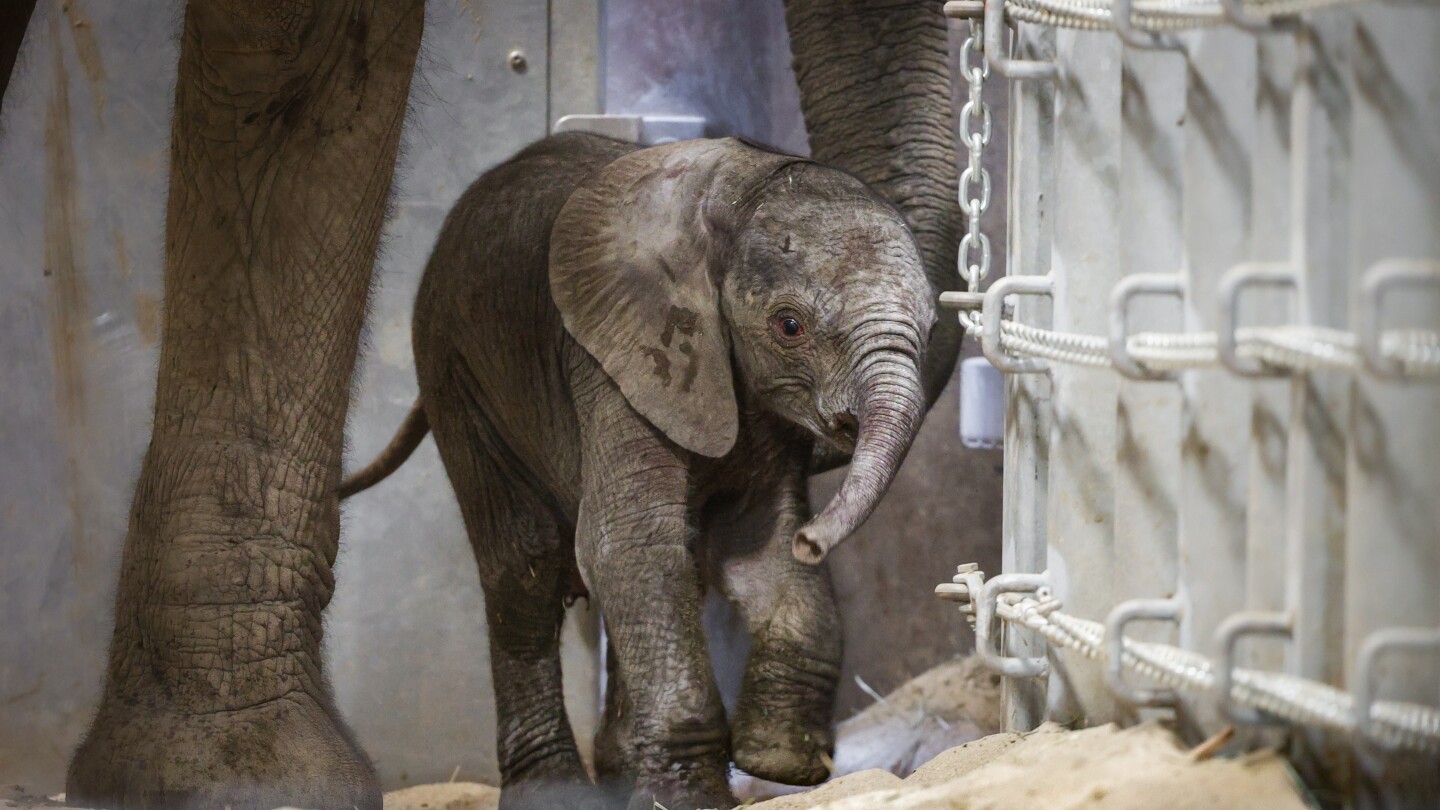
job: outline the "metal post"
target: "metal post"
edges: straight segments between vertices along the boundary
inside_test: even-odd
[[[1367,372],[1355,376],[1347,431],[1351,440],[1346,485],[1347,533],[1345,598],[1347,683],[1355,683],[1362,644],[1384,627],[1440,627],[1440,603],[1434,583],[1440,564],[1440,390],[1435,383],[1386,379]],[[1440,260],[1440,110],[1432,101],[1440,72],[1440,14],[1432,7],[1386,6],[1357,8],[1352,62],[1351,193],[1349,291],[1352,325],[1364,321],[1366,273],[1388,258]],[[1361,756],[1359,808],[1434,806],[1440,799],[1440,771],[1430,762]],[[1408,700],[1435,705],[1440,666],[1433,656],[1399,656],[1376,673],[1375,693],[1383,699]],[[1440,329],[1440,292],[1415,288],[1386,302],[1385,322],[1392,327]]]
[[[1186,73],[1185,59],[1171,52],[1130,49],[1123,55],[1120,187],[1119,260],[1126,287],[1140,285],[1143,292],[1132,297],[1117,316],[1124,316],[1129,332],[1182,332],[1184,296],[1162,290],[1181,290],[1181,167]],[[1114,600],[1168,597],[1175,595],[1177,564],[1177,506],[1182,438],[1180,387],[1173,381],[1145,382],[1125,378],[1118,383],[1114,543],[1115,565]],[[1133,627],[1129,635],[1139,640],[1175,644],[1177,624],[1148,622]]]
[[[1286,602],[1295,621],[1286,669],[1291,674],[1343,686],[1343,604],[1336,596],[1344,591],[1346,432],[1351,374],[1322,370],[1293,376],[1286,420],[1290,426],[1286,465]],[[1300,30],[1295,42],[1294,73],[1288,128],[1291,140],[1290,233],[1291,254],[1299,279],[1299,317],[1307,323],[1342,328],[1349,326],[1346,284],[1350,249],[1351,104],[1336,102],[1351,95],[1348,67],[1354,23],[1347,11],[1317,16]],[[1309,783],[1321,789],[1339,787],[1349,746],[1341,736],[1312,730],[1296,736],[1294,754],[1297,767]],[[1261,50],[1285,47],[1286,37],[1272,37],[1261,40]]]
[[[1215,331],[1218,283],[1225,272],[1250,256],[1251,157],[1254,137],[1255,53],[1252,38],[1238,31],[1217,29],[1190,35],[1183,148],[1182,260],[1190,294],[1186,302],[1187,331]],[[1179,511],[1179,594],[1185,606],[1181,645],[1214,657],[1213,637],[1224,618],[1244,607],[1246,588],[1246,537],[1245,528],[1247,440],[1250,416],[1250,386],[1224,370],[1193,370],[1182,375],[1183,406]],[[1182,704],[1188,729],[1208,736],[1221,725],[1214,702],[1188,699]]]
[[[1054,329],[1067,332],[1103,334],[1108,330],[1109,291],[1118,279],[1120,232],[1119,209],[1120,124],[1121,58],[1124,45],[1120,40],[1067,29],[1056,32],[1056,60],[1065,65],[1064,79],[1056,84],[1055,203],[1051,272],[1054,278]],[[1112,586],[1115,563],[1114,532],[1117,376],[1109,370],[1053,362],[1048,565],[1056,594],[1070,614],[1103,621],[1115,602]],[[1049,703],[1053,719],[1067,723],[1104,723],[1114,719],[1115,703],[1099,671],[1083,658],[1064,655],[1057,662],[1058,677],[1051,677]]]
[[[1047,512],[1049,475],[1050,379],[1044,374],[1020,374],[1008,376],[1004,477],[1004,510],[1002,540],[1003,571],[1036,574],[1046,569]],[[1054,176],[1053,151],[1054,123],[1053,117],[1054,85],[1048,82],[1012,82],[1011,108],[1007,267],[1011,276],[1041,276],[1049,273]],[[1045,683],[1029,679],[1006,679],[1003,683],[1005,729],[1016,731],[1029,731],[1044,721]],[[1047,62],[1054,59],[1054,30],[1021,25],[1016,39],[1017,54]],[[1008,640],[1008,653],[1018,656],[1035,656],[1045,648],[1031,633],[1010,632]],[[1016,308],[1023,322],[1038,323],[1040,312],[1049,310],[1049,303],[1024,296]]]

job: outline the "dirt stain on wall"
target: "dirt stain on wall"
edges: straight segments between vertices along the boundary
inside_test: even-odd
[[[117,266],[120,271],[123,278],[130,279],[132,275],[131,267],[129,263],[127,247],[126,241],[122,230],[118,228],[112,228],[111,232],[117,260]]]
[[[66,500],[74,522],[75,538],[72,555],[79,559],[85,547],[85,484],[83,458],[87,435],[85,360],[90,350],[88,291],[85,284],[80,257],[81,226],[77,209],[76,169],[69,92],[69,79],[59,47],[51,48],[53,56],[52,95],[46,110],[45,139],[44,275],[48,277],[56,402],[61,438],[66,451]],[[52,42],[60,43],[59,16],[52,16]]]
[[[146,346],[153,347],[158,345],[160,336],[161,311],[159,297],[144,291],[134,294],[134,301],[136,324],[137,330],[142,341]]]
[[[97,118],[101,118],[106,101],[103,85],[106,74],[92,22],[79,7],[77,0],[65,0],[61,4],[75,47],[82,68],[90,85],[96,108]],[[59,43],[58,36],[55,41],[58,49]]]

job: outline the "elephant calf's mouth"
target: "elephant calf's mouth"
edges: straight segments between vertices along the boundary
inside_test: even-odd
[[[852,454],[856,446],[858,431],[858,424],[854,416],[847,413],[832,417],[828,420],[827,429],[823,434],[824,441],[834,448],[846,454]]]

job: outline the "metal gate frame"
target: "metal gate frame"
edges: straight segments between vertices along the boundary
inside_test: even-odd
[[[1065,3],[1058,0],[951,0],[945,12],[977,26],[970,46],[989,60],[966,77],[982,83],[992,69],[1011,81],[1007,276],[982,294],[963,246],[960,267],[969,292],[945,296],[996,366],[1006,372],[1004,572],[991,578],[964,566],[952,586],[976,623],[979,651],[1004,678],[1006,727],[1024,731],[1047,719],[1078,725],[1169,716],[1193,740],[1236,726],[1239,747],[1283,743],[1310,784],[1346,794],[1351,807],[1411,806],[1440,797],[1440,594],[1440,254],[1440,8],[1435,5],[1256,0]],[[976,202],[962,180],[961,206],[972,213]]]

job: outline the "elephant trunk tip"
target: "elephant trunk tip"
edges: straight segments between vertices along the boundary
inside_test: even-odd
[[[845,538],[846,533],[837,531],[835,527],[826,524],[825,516],[821,515],[797,531],[792,541],[792,553],[795,559],[808,565],[818,565],[825,559],[831,549]]]

